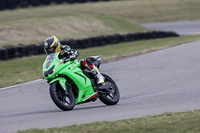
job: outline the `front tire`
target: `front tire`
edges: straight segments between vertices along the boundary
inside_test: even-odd
[[[117,104],[120,98],[120,95],[119,90],[116,84],[112,78],[105,74],[101,74],[103,75],[105,79],[105,83],[107,83],[111,85],[113,87],[109,89],[112,89],[112,92],[108,94],[104,93],[101,93],[99,98],[104,104],[109,105],[113,105]]]
[[[73,109],[75,105],[75,99],[73,94],[71,90],[71,87],[67,85],[67,94],[63,89],[58,82],[56,82],[50,85],[50,87],[49,92],[50,90],[50,95],[53,101],[57,106],[59,108],[64,111],[68,111]]]

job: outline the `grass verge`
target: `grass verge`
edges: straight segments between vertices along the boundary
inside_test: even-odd
[[[117,33],[124,33],[144,31],[150,31],[150,30],[141,26],[137,23],[130,21],[130,20],[117,17],[99,16],[75,15],[77,16],[71,16],[55,17],[37,20],[24,20],[26,21],[20,23],[10,24],[5,26],[0,24],[0,48],[7,47],[5,46],[12,45],[20,45],[18,44],[28,45],[32,43],[36,43],[35,44],[43,42],[46,38],[50,36],[55,35],[61,40],[68,38],[72,38],[74,39],[91,37],[92,36],[105,35]]]
[[[124,120],[109,122],[93,122],[95,123],[76,125],[63,127],[59,128],[39,129],[31,129],[23,131],[19,131],[18,133],[50,133],[48,132],[55,133],[87,133],[91,132],[100,133],[148,133],[199,133],[200,131],[200,125],[199,127],[200,119],[200,111],[196,109],[196,111],[185,112],[181,113],[165,113],[161,115],[153,116],[148,116],[140,118],[135,118]]]
[[[200,36],[200,35],[194,35],[190,36],[185,36],[170,38],[158,39],[142,41],[138,41],[126,43],[121,43],[113,45],[109,45],[100,47],[96,47],[87,49],[82,49],[78,50],[80,54],[79,59],[88,57],[94,55],[99,55],[103,58],[103,62],[107,62],[127,57],[140,54],[149,52],[174,46],[185,43],[194,41],[199,40]],[[0,88],[12,85],[29,81],[34,80],[40,78],[42,78],[42,65],[46,55],[38,55],[40,56],[35,56],[20,58],[14,60],[4,61],[0,61]]]

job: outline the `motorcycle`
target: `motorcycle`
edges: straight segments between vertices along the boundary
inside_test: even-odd
[[[47,83],[50,85],[49,90],[51,98],[53,101],[57,106],[59,108],[64,111],[72,110],[73,109],[75,105],[93,101],[95,101],[99,98],[104,104],[109,105],[113,105],[117,104],[120,98],[120,94],[117,86],[113,79],[107,75],[102,73],[105,79],[104,83],[100,85],[98,85],[96,79],[92,73],[88,70],[84,68],[80,65],[80,60],[76,59],[72,61],[72,60],[68,59],[64,60],[63,59],[59,59],[59,52],[57,53],[53,53],[47,56],[45,62],[44,60],[43,69],[43,78],[46,79]],[[98,68],[100,67],[101,57],[99,56],[91,56],[93,62]]]

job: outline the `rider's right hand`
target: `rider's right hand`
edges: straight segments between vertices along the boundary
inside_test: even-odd
[[[62,50],[66,48],[67,46],[66,45],[62,45],[61,48]]]

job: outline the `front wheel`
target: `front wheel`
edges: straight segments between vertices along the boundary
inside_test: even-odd
[[[53,101],[57,106],[58,107],[62,110],[65,111],[72,110],[74,108],[75,104],[75,99],[73,94],[71,90],[71,87],[67,85],[67,92],[64,90],[63,89],[58,82],[56,82],[50,85],[50,95]]]
[[[109,89],[113,90],[109,93],[104,93],[100,94],[100,97],[99,98],[104,104],[109,105],[113,105],[117,104],[120,98],[120,95],[119,90],[116,84],[112,79],[112,78],[105,74],[101,74],[103,75],[105,79],[105,83],[108,84],[110,84],[111,88]]]

